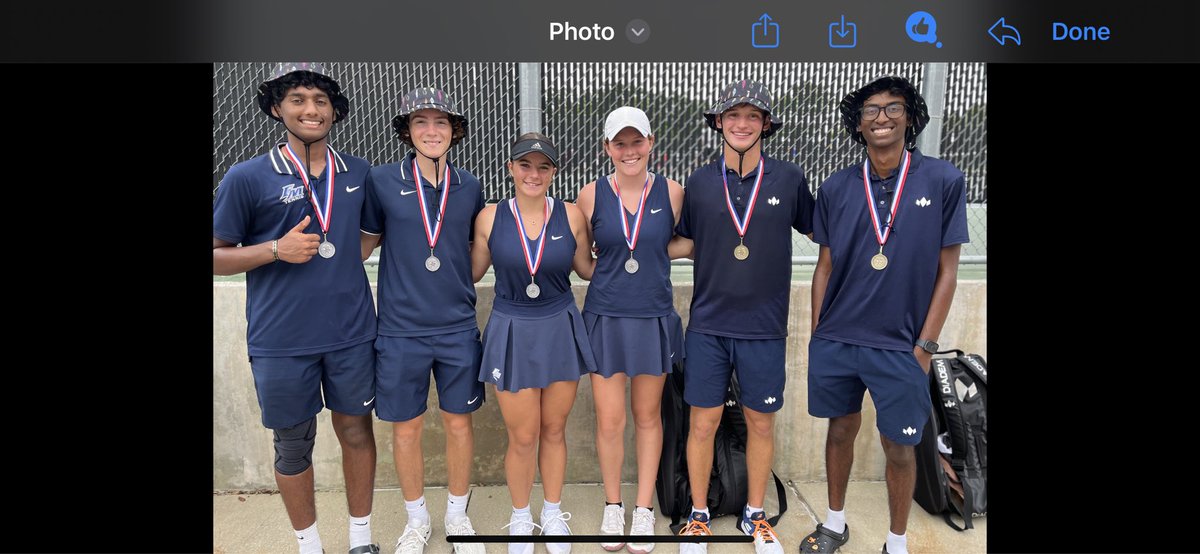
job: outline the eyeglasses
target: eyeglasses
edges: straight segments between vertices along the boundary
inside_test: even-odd
[[[905,113],[906,105],[903,103],[893,103],[886,106],[882,109],[888,119],[894,119],[899,117]],[[864,106],[861,111],[861,118],[865,121],[875,120],[879,115],[881,108],[877,106]]]

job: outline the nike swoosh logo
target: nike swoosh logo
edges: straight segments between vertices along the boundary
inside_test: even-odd
[[[564,237],[560,235],[561,236],[551,236],[551,240],[558,240]]]
[[[352,188],[347,186],[346,188],[346,192],[349,193],[351,193],[360,188],[362,186],[357,186]]]
[[[651,209],[649,213],[654,214],[659,212],[663,209],[659,208],[661,209]]]
[[[374,400],[375,398],[374,396],[369,400],[364,402],[363,405],[363,406],[367,406],[371,404]]]
[[[473,404],[477,399],[478,401],[478,396],[467,402],[468,406],[469,405]]]
[[[409,191],[402,191],[399,193],[403,196],[412,194],[416,192],[416,190],[411,190]]]

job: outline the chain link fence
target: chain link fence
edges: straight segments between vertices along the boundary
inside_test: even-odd
[[[649,116],[656,139],[650,170],[682,182],[699,166],[720,156],[720,136],[706,126],[701,114],[715,102],[723,85],[744,78],[766,82],[775,98],[776,114],[785,126],[763,143],[766,155],[800,164],[813,190],[833,172],[864,159],[864,148],[848,139],[837,112],[837,105],[847,93],[884,74],[905,75],[920,89],[924,66],[916,63],[830,64],[692,63],[540,63],[544,134],[555,140],[560,152],[561,167],[550,194],[572,200],[580,186],[613,169],[601,146],[603,121],[608,112],[621,105],[639,106]],[[351,101],[351,115],[330,134],[333,147],[379,164],[399,159],[406,151],[389,124],[398,111],[400,95],[413,87],[432,86],[444,89],[469,119],[469,136],[452,151],[451,161],[478,176],[491,203],[511,195],[511,181],[503,165],[510,143],[519,133],[519,80],[517,63],[423,63],[411,64],[333,63],[326,66]],[[967,179],[971,243],[964,246],[963,256],[986,257],[986,65],[979,63],[948,65],[940,157],[964,171]],[[213,191],[232,164],[260,154],[284,136],[283,127],[261,113],[254,99],[258,84],[268,75],[272,64],[227,63],[214,65],[214,150]],[[796,236],[794,256],[816,256],[816,245]]]

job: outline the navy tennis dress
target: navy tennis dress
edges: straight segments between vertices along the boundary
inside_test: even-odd
[[[583,314],[588,337],[598,365],[598,373],[607,378],[617,373],[658,376],[670,372],[672,363],[684,358],[682,322],[674,307],[667,245],[673,236],[674,219],[666,177],[655,175],[642,211],[642,220],[633,256],[637,263],[637,270],[630,274],[625,267],[630,255],[620,217],[624,217],[631,238],[636,225],[636,215],[627,210],[616,195],[607,177],[597,178],[593,214],[591,220],[594,239],[599,250],[597,264],[585,301]]]
[[[543,388],[556,381],[577,381],[582,374],[596,371],[596,365],[583,323],[583,319],[576,306],[569,279],[576,245],[562,201],[548,198],[552,210],[544,235],[530,241],[519,229],[508,200],[498,204],[488,244],[496,277],[494,305],[483,335],[483,355],[478,380],[495,385],[500,390],[515,392],[527,388]],[[534,299],[527,294],[531,279],[526,257],[520,241],[525,241],[531,260],[537,256],[539,240],[544,241],[541,262],[533,281],[540,289]]]

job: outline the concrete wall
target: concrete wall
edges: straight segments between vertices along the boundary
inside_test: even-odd
[[[244,283],[214,282],[213,313],[213,490],[274,489],[272,434],[262,426],[247,356]],[[807,346],[810,333],[810,284],[792,284],[787,346],[787,381],[784,405],[777,415],[775,470],[784,479],[801,480],[824,480],[824,438],[828,420],[812,418],[807,413]],[[987,356],[987,318],[986,281],[959,281],[953,306],[940,339],[940,344]],[[568,453],[567,482],[600,482],[594,439],[594,414],[590,380],[582,379],[567,430]],[[503,460],[507,439],[493,387],[487,387],[486,401],[474,416],[476,447],[472,483],[504,484]],[[852,480],[883,480],[884,460],[874,422],[874,408],[868,394],[864,404],[864,423],[857,440]],[[343,488],[339,447],[326,409],[318,417],[319,428],[314,456],[317,489]],[[445,485],[445,451],[435,387],[431,387],[423,444],[427,485]],[[390,423],[376,420],[374,427],[378,449],[376,487],[398,487],[393,459]],[[636,480],[632,416],[628,414],[623,480]],[[675,286],[675,305],[686,326],[688,320],[691,285]],[[494,295],[490,286],[480,286],[478,306],[480,327],[485,326]],[[581,307],[587,285],[574,287],[577,303]]]

